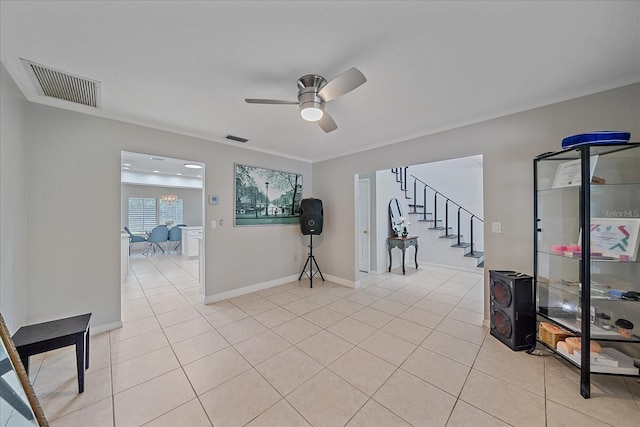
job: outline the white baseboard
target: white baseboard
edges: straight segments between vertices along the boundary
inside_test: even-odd
[[[282,278],[247,286],[240,288],[212,295],[204,296],[202,303],[205,305],[243,295],[262,290],[285,284],[294,281],[298,280],[298,275],[293,275]],[[325,280],[344,286],[356,289],[359,285],[359,281],[357,282],[346,280],[339,277],[325,274]],[[316,281],[322,279],[316,278]]]
[[[419,261],[418,263],[419,267],[420,265],[436,267],[440,267],[444,268],[457,270],[466,272],[477,273],[484,271],[484,267],[469,268],[458,266],[446,265]],[[409,263],[404,265],[409,266]]]
[[[122,327],[123,325],[122,321],[118,321],[118,322],[95,326],[91,326],[90,331],[90,335],[93,335],[117,329]]]
[[[277,286],[297,280],[298,276],[297,275],[293,275],[282,278],[256,284],[220,293],[203,297],[203,304],[208,304],[243,295]]]
[[[355,288],[354,289],[359,287],[359,281],[353,281],[344,279],[336,276],[324,274],[325,279],[334,283],[351,288]]]

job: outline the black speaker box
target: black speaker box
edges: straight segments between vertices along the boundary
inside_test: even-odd
[[[303,235],[319,235],[322,233],[323,225],[323,208],[321,199],[310,198],[301,200],[300,208],[300,219],[301,231]]]
[[[504,271],[490,270],[490,334],[515,351],[532,349],[535,345],[536,324],[533,291],[533,277],[512,271]]]

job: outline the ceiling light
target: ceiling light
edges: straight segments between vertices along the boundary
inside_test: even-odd
[[[175,174],[180,176],[183,174],[179,172]]]
[[[160,171],[159,170],[155,170],[152,172],[156,173],[160,173]]]
[[[127,163],[124,163],[123,166],[127,167],[131,167],[131,164]]]
[[[302,118],[307,121],[311,121],[314,122],[320,120],[323,116],[323,108],[322,104],[314,102],[308,102],[310,103],[305,103],[300,106],[300,110]]]
[[[131,168],[130,166],[125,165],[124,164],[123,169],[128,170],[132,169]]]
[[[185,162],[184,167],[192,169],[201,169],[203,166],[199,164],[191,163],[186,163]]]

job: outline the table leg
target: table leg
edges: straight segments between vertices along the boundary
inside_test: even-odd
[[[415,258],[414,258],[416,269],[418,269],[417,255],[418,249],[418,245],[416,241],[415,248]]]
[[[405,257],[406,245],[402,250],[402,267],[403,275],[405,275]]]
[[[83,393],[84,389],[84,385],[85,347],[85,332],[76,334],[76,344],[75,342],[76,350],[76,359],[77,367],[78,383],[79,393]]]
[[[89,369],[89,360],[90,336],[90,327],[87,327],[87,330],[85,334],[85,369]]]
[[[392,264],[391,249],[392,249],[390,244],[388,243],[389,262],[389,264],[388,272],[391,272]]]

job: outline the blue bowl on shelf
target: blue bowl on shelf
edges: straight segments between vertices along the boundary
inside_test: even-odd
[[[620,131],[595,131],[566,137],[562,141],[562,147],[563,149],[585,144],[599,144],[603,145],[608,144],[613,144],[628,143],[630,139],[630,132]]]

